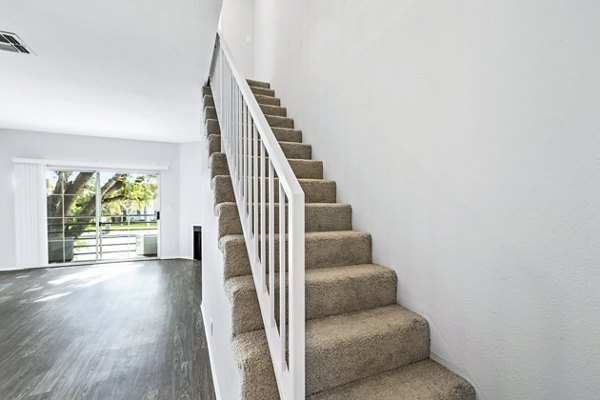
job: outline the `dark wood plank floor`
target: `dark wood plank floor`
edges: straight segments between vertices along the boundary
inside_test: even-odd
[[[100,399],[104,400],[167,399],[215,399],[201,313],[201,268],[198,262],[180,260],[150,261],[0,273],[0,399],[59,400]]]

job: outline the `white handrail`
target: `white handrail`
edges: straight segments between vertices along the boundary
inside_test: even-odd
[[[281,400],[299,400],[305,398],[305,282],[304,193],[269,124],[244,77],[237,68],[232,55],[222,37],[218,33],[211,65],[210,82],[222,136],[222,147],[226,153],[232,182],[264,325]],[[279,274],[278,283],[274,277]]]

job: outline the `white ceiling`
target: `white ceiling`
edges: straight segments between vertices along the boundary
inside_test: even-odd
[[[37,55],[26,55],[0,51],[0,128],[173,142],[197,141],[201,126],[201,87],[207,79],[220,8],[221,0],[61,0],[0,0],[0,30],[16,33]]]

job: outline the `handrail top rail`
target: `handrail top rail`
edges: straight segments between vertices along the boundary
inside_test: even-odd
[[[215,109],[221,123],[221,149],[226,155],[232,185],[260,310],[277,385],[282,400],[304,400],[306,391],[305,332],[305,194],[265,115],[254,94],[254,90],[236,65],[222,34],[217,32],[209,79],[213,92]],[[275,279],[276,263],[287,268],[279,268],[279,278]],[[275,220],[278,216],[279,230],[275,233]],[[276,175],[279,179],[277,184],[273,181]],[[279,192],[279,200],[274,198]],[[279,319],[275,318],[279,309]],[[278,287],[279,296],[275,296]]]
[[[232,55],[226,43],[223,39],[220,31],[217,31],[217,38],[230,67],[232,73],[237,83],[243,98],[254,121],[254,123],[261,136],[262,141],[267,151],[271,156],[271,162],[288,197],[292,202],[292,199],[304,198],[304,192],[277,140],[264,114],[252,92],[249,85],[243,75],[238,71]]]

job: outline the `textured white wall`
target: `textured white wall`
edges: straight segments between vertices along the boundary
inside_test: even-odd
[[[231,303],[225,292],[224,263],[222,254],[218,246],[218,232],[217,217],[214,206],[214,196],[211,186],[210,172],[208,160],[208,146],[206,136],[202,135],[201,141],[198,147],[200,151],[194,153],[197,160],[199,169],[196,174],[200,197],[197,202],[197,209],[200,213],[200,219],[202,226],[202,287],[203,295],[202,310],[210,355],[213,378],[218,400],[240,399],[241,382],[238,368],[234,356],[232,342],[233,332],[231,324],[232,320]]]
[[[395,268],[399,278],[398,301],[429,318],[432,330],[432,352],[476,384],[479,400],[597,398],[600,391],[600,295],[600,205],[600,23],[600,2],[588,0],[479,1],[403,0],[365,1],[255,0],[255,77],[270,81],[314,149],[314,158],[324,160],[327,178],[338,180],[339,199],[353,204],[355,228],[373,233],[375,262]]]
[[[180,184],[179,193],[179,255],[184,258],[193,259],[193,225],[202,225],[202,207],[201,202],[203,198],[204,194],[202,190],[203,186],[201,182],[200,175],[202,168],[206,168],[208,162],[205,156],[206,150],[200,142],[179,144],[179,169],[180,175],[179,180]]]
[[[220,29],[235,59],[237,65],[248,79],[254,77],[254,0],[223,0],[220,23]],[[251,43],[246,43],[249,36]]]
[[[15,241],[14,188],[12,182],[13,158],[32,158],[73,161],[151,165],[170,164],[169,171],[161,171],[161,246],[163,258],[179,257],[179,205],[180,198],[179,145],[175,144],[67,135],[4,130],[0,129],[0,201],[0,219],[2,227],[0,231],[0,270],[15,268],[16,259],[15,250]]]

